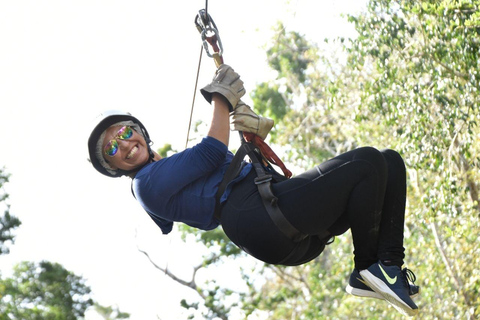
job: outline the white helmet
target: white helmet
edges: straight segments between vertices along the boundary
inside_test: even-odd
[[[151,141],[148,133],[146,129],[140,121],[127,112],[115,110],[104,111],[96,120],[95,124],[88,140],[89,160],[97,171],[109,177],[120,177],[128,174],[132,172],[137,171],[153,159],[154,155],[150,147]],[[144,137],[147,144],[150,157],[146,163],[136,169],[129,171],[109,168],[104,159],[98,159],[103,156],[99,155],[97,151],[97,144],[103,132],[113,125],[124,121],[132,121],[135,125],[131,127]]]

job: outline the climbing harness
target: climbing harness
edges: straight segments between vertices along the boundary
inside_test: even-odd
[[[302,264],[310,259],[305,260],[305,256],[310,244],[310,238],[316,237],[323,243],[316,253],[320,254],[326,246],[334,242],[334,237],[329,231],[325,230],[316,235],[310,235],[304,234],[295,228],[285,217],[278,205],[278,199],[273,193],[271,189],[271,183],[283,181],[288,178],[276,172],[272,166],[268,163],[265,169],[263,158],[258,149],[250,142],[243,141],[239,149],[232,160],[217,191],[216,196],[215,217],[220,221],[221,209],[220,199],[227,186],[240,172],[242,167],[241,165],[246,155],[248,155],[256,172],[257,176],[254,180],[262,200],[264,206],[269,216],[278,229],[285,235],[298,245],[282,260],[276,263],[278,264],[292,266]]]
[[[279,230],[295,242],[299,242],[309,236],[302,233],[293,226],[286,218],[278,206],[278,199],[273,193],[271,189],[271,184],[273,180],[284,180],[291,177],[291,173],[269,146],[265,143],[263,139],[252,133],[246,133],[239,131],[241,144],[226,172],[217,192],[216,197],[216,202],[215,217],[220,220],[220,213],[221,209],[220,198],[224,192],[227,186],[240,172],[243,159],[248,155],[256,172],[257,176],[254,181],[257,186],[260,195],[267,212]],[[213,19],[208,13],[206,9],[200,10],[195,19],[195,24],[201,36],[203,47],[209,57],[213,58],[217,69],[223,62],[223,48],[218,29]],[[284,176],[278,174],[270,164],[271,162],[282,169]],[[211,46],[213,53],[209,52]]]
[[[308,237],[295,228],[285,217],[281,211],[277,203],[278,199],[273,193],[271,189],[271,183],[275,180],[276,182],[289,179],[277,173],[271,165],[267,162],[267,170],[264,166],[265,162],[258,149],[252,143],[242,140],[241,146],[235,154],[230,164],[218,189],[216,196],[217,204],[216,202],[215,217],[220,220],[220,213],[221,209],[220,198],[224,192],[228,184],[239,174],[242,167],[241,164],[247,154],[251,161],[253,167],[256,172],[257,176],[254,181],[257,187],[263,203],[270,217],[277,227],[280,230],[289,238],[296,242],[300,241]]]

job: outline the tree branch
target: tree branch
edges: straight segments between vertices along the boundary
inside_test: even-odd
[[[164,273],[173,280],[180,284],[189,288],[197,292],[197,293],[203,300],[206,303],[208,296],[204,294],[202,288],[197,285],[195,280],[198,270],[204,267],[204,263],[202,263],[193,268],[192,281],[186,281],[176,276],[176,275],[169,271],[167,267],[164,268],[155,263],[151,258],[147,252],[141,249],[140,249],[137,244],[137,248],[139,252],[143,253],[154,267]],[[223,320],[228,320],[228,314],[222,311],[222,306],[218,307],[212,306],[208,306],[205,303],[205,306],[219,318]],[[218,256],[214,256],[208,261],[216,261],[220,258]]]
[[[455,286],[457,291],[459,291],[464,298],[465,302],[468,306],[472,306],[471,301],[468,295],[464,290],[464,284],[461,278],[457,276],[455,272],[452,264],[448,258],[437,230],[436,222],[431,222],[430,224],[437,248],[438,249],[443,261],[448,273],[454,281]],[[471,314],[470,317],[471,320],[475,320],[473,314]]]
[[[296,286],[292,282],[291,280],[299,282],[304,286],[308,288],[307,289],[311,294],[311,289],[308,283],[302,275],[300,272],[300,276],[296,276],[291,273],[285,271],[285,269],[274,265],[272,265],[271,268],[277,275],[279,277],[284,281],[289,284],[289,287],[295,288]],[[293,270],[297,270],[302,267],[297,267]]]
[[[195,278],[196,272],[199,268],[195,269],[191,281],[186,281],[181,279],[174,274],[167,269],[169,268],[163,268],[155,263],[151,258],[147,252],[137,247],[138,251],[144,254],[148,259],[153,266],[164,273],[173,280],[196,291],[201,295],[199,291],[198,292],[198,287],[195,282]]]

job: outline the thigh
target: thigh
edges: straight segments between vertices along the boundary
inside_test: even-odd
[[[343,154],[330,160],[291,179],[273,185],[274,192],[279,199],[279,206],[289,221],[302,232],[310,234],[317,234],[324,230],[329,230],[337,234],[344,232],[348,229],[349,224],[346,216],[352,191],[365,178],[376,173],[375,165],[370,161],[366,161],[367,155],[377,153],[381,156],[380,152],[372,148],[360,148]]]
[[[233,188],[231,193],[222,208],[221,213],[221,221],[223,229],[230,240],[243,250],[256,258],[265,262],[275,264],[285,259],[298,245],[292,241],[279,230],[270,218],[266,210],[259,194],[258,189],[253,180],[256,176],[254,169],[250,174]]]

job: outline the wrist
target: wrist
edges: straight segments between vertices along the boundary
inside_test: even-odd
[[[212,102],[214,102],[216,106],[222,106],[228,109],[230,112],[234,110],[233,109],[231,105],[227,99],[221,94],[215,92],[215,93],[212,94]]]

